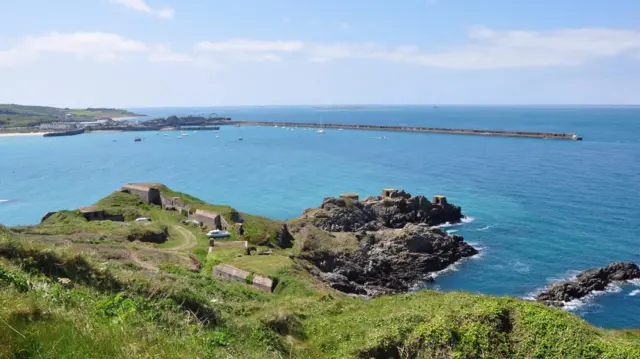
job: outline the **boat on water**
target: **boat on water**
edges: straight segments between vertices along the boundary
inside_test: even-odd
[[[141,142],[142,140],[143,139],[138,137],[134,139],[134,142]]]
[[[231,234],[227,231],[216,230],[212,230],[207,233],[207,237],[210,238],[226,238],[231,237]]]
[[[319,134],[326,134],[326,132],[323,128],[319,128],[317,132]]]

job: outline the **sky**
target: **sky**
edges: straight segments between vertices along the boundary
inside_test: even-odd
[[[133,107],[339,104],[451,104],[499,105],[530,104],[640,104],[640,0],[217,0],[0,0],[0,102],[68,107]]]

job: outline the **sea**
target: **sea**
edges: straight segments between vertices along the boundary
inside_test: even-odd
[[[481,252],[438,274],[433,287],[443,291],[465,291],[529,299],[553,281],[568,279],[580,271],[618,261],[640,261],[640,107],[583,106],[373,106],[346,108],[315,108],[311,106],[270,107],[131,108],[152,118],[171,115],[218,115],[240,120],[272,121],[280,126],[246,127],[225,126],[219,131],[188,131],[188,136],[178,140],[179,132],[97,133],[66,137],[0,137],[0,223],[11,226],[38,223],[45,212],[89,205],[128,182],[160,182],[213,203],[232,205],[242,211],[280,219],[298,217],[304,209],[319,206],[324,198],[354,191],[363,197],[380,194],[383,188],[402,188],[415,195],[445,195],[453,203],[461,206],[467,219],[460,225],[445,226],[444,230],[461,235]],[[611,328],[640,328],[640,283],[621,283],[569,305],[568,309],[596,326]],[[324,136],[311,129],[281,128],[285,121],[566,132],[584,136],[582,141],[338,130],[327,129]],[[134,137],[143,137],[143,142],[134,142]]]

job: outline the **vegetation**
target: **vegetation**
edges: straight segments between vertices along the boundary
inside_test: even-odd
[[[139,116],[129,111],[119,109],[101,108],[74,109],[39,106],[27,106],[11,104],[0,104],[0,127],[36,126],[44,123],[57,122],[75,122],[92,121],[97,117],[118,117]]]
[[[232,226],[229,230],[234,240],[241,239],[235,224],[243,222],[243,226],[245,233],[241,238],[255,244],[263,244],[268,241],[272,242],[276,237],[277,232],[281,229],[283,222],[263,217],[240,212],[230,206],[210,204],[190,195],[183,193],[174,191],[165,186],[158,185],[157,188],[166,195],[172,197],[179,197],[184,203],[192,206],[192,211],[199,209],[213,211],[219,213]]]
[[[180,213],[142,204],[129,195],[115,193],[95,204],[112,213],[134,212],[153,218],[151,225],[132,222],[87,222],[78,211],[60,211],[38,226],[0,229],[0,357],[21,358],[310,358],[640,358],[640,334],[634,330],[614,331],[595,328],[576,316],[558,309],[516,299],[455,292],[443,293],[429,290],[365,300],[348,296],[327,287],[304,270],[304,263],[291,254],[316,248],[314,243],[326,241],[337,250],[349,250],[351,238],[317,236],[311,243],[296,243],[293,249],[272,248],[267,255],[244,255],[244,248],[216,247],[207,255],[207,240],[200,228],[181,224],[184,218]],[[222,262],[254,273],[278,278],[274,293],[263,293],[242,282],[212,277],[211,268]],[[125,228],[139,226],[169,227],[171,236],[193,234],[197,242],[190,247],[188,238],[171,238],[164,244],[129,242]],[[184,194],[192,203],[210,208],[208,204]],[[203,265],[194,265],[194,255],[203,260]],[[265,252],[266,247],[256,246],[257,252]],[[228,208],[224,218],[235,215]]]

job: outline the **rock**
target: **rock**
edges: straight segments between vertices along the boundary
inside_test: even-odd
[[[593,292],[604,290],[610,283],[618,281],[623,281],[640,278],[640,269],[635,263],[629,262],[615,262],[601,268],[595,268],[583,271],[572,281],[564,281],[554,283],[544,291],[536,296],[536,300],[549,305],[558,306],[563,306],[565,302],[584,297]]]
[[[293,246],[294,237],[291,234],[288,229],[287,224],[283,224],[281,230],[277,232],[276,237],[276,241],[279,248],[292,248]]]
[[[359,249],[352,251],[333,251],[329,248],[303,253],[298,257],[312,264],[308,269],[332,287],[343,292],[371,296],[382,294],[407,291],[417,283],[432,281],[431,274],[445,268],[463,258],[473,256],[479,252],[465,242],[462,237],[446,235],[424,226],[408,224],[402,229],[387,228],[372,232],[358,233]]]
[[[313,221],[314,225],[323,230],[335,232],[352,232],[364,230],[372,231],[384,228],[402,228],[408,223],[423,223],[433,227],[447,222],[452,223],[459,222],[463,217],[460,207],[446,203],[442,205],[436,205],[423,196],[413,197],[404,191],[395,191],[384,197],[370,197],[361,201],[345,198],[326,198],[320,208],[305,210],[302,217]]]

